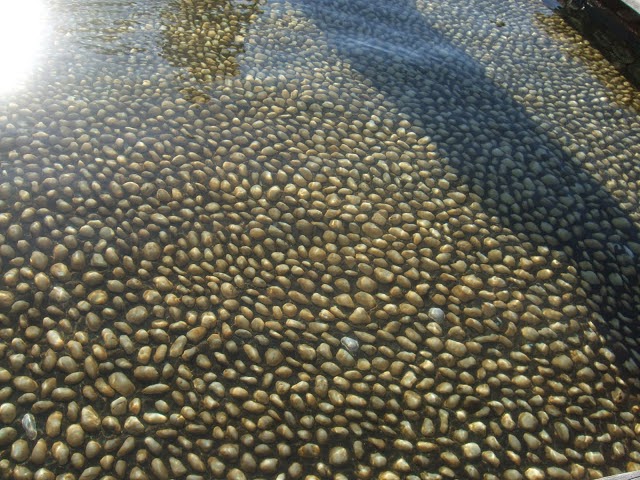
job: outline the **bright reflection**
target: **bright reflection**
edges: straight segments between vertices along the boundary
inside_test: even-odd
[[[19,86],[29,75],[35,65],[36,58],[44,38],[44,29],[46,17],[46,10],[42,0],[0,0],[0,94],[4,93]]]

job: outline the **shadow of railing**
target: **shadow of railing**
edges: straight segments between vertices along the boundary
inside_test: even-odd
[[[594,179],[578,160],[569,155],[560,143],[546,134],[546,126],[540,124],[502,88],[495,85],[487,76],[483,66],[441,35],[420,12],[412,0],[397,0],[392,3],[364,0],[301,0],[295,3],[326,36],[326,40],[339,59],[366,79],[414,125],[421,127],[436,147],[440,157],[458,176],[458,185],[475,194],[487,216],[533,249],[552,249],[552,263],[568,265],[568,274],[576,279],[569,291],[551,290],[549,296],[582,295],[589,315],[574,317],[587,329],[586,321],[591,320],[606,340],[605,345],[615,352],[618,366],[634,374],[625,376],[636,384],[640,354],[637,347],[638,329],[636,322],[640,308],[637,261],[640,250],[637,227],[608,191]],[[522,346],[527,340],[516,337],[515,346]],[[562,322],[571,320],[563,313]],[[527,287],[536,283],[535,277]]]

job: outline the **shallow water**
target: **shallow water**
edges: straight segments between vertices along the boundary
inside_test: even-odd
[[[594,478],[640,468],[638,433],[638,306],[640,135],[637,91],[563,19],[540,2],[307,0],[285,1],[30,1],[25,11],[5,11],[0,72],[0,356],[0,472],[9,478],[56,478],[180,478]]]

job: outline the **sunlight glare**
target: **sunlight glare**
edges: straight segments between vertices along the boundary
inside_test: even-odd
[[[0,0],[0,94],[5,93],[18,87],[22,82],[26,80],[33,69],[44,39],[44,30],[46,18],[43,0]]]

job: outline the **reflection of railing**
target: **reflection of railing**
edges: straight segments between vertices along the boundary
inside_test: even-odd
[[[593,9],[592,15],[596,15],[608,17],[613,17],[605,21],[610,21],[614,20],[619,23],[619,27],[623,28],[633,33],[637,36],[640,35],[640,1],[636,0],[564,0],[564,4],[569,8],[582,10],[587,9]]]
[[[640,86],[640,9],[640,0],[560,0],[560,4],[564,7],[561,12],[569,21],[575,27],[584,35],[636,86]],[[629,6],[632,1],[637,5],[636,9]]]

